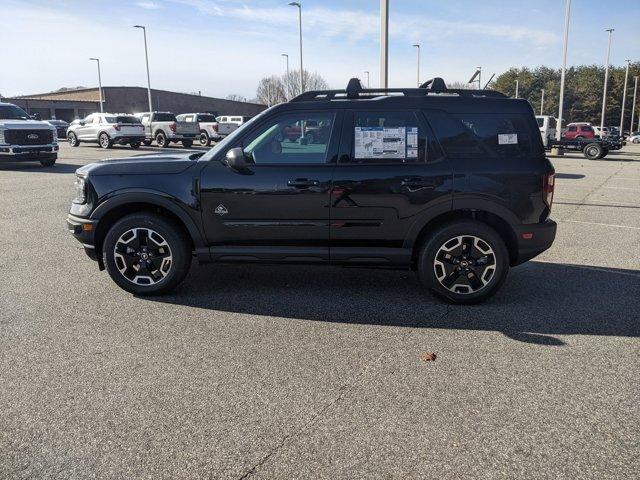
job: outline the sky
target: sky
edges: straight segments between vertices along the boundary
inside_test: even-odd
[[[3,59],[0,71],[0,93],[5,96],[39,93],[72,86],[97,86],[96,64],[87,58],[100,57],[103,86],[147,86],[142,31],[131,27],[136,24],[146,24],[152,88],[224,97],[232,93],[253,99],[260,77],[285,73],[284,53],[289,54],[291,70],[299,66],[298,9],[281,0],[1,0],[0,50]],[[416,82],[416,43],[421,44],[421,80],[437,76],[449,81],[467,81],[477,66],[482,66],[484,79],[513,67],[560,66],[564,17],[564,0],[523,1],[519,0],[390,0],[389,86],[413,86]],[[351,76],[366,79],[365,70],[370,72],[371,86],[379,85],[379,0],[301,0],[303,28],[303,67],[324,77],[332,88],[343,88]],[[620,0],[606,5],[602,0],[573,0],[567,64],[605,64],[607,40],[606,28],[614,28],[610,63],[621,66],[626,59],[640,61],[640,31],[638,0]]]

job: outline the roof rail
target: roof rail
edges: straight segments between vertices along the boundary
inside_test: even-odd
[[[401,94],[405,96],[426,96],[432,94],[438,94],[457,95],[461,97],[480,97],[507,98],[504,94],[491,90],[453,89],[448,89],[443,79],[438,77],[425,81],[419,88],[363,88],[358,78],[351,78],[345,90],[317,90],[304,92],[290,100],[290,102],[333,100],[371,99],[392,94]]]

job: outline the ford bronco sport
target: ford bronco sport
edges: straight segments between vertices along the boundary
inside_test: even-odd
[[[423,284],[441,298],[454,303],[477,303],[494,294],[505,280],[509,268],[529,260],[551,246],[556,232],[556,223],[549,219],[554,187],[554,169],[547,159],[532,108],[525,99],[510,99],[495,91],[449,90],[439,77],[413,89],[363,89],[357,79],[351,79],[346,90],[311,91],[264,111],[205,153],[157,155],[98,162],[79,168],[67,227],[90,255],[124,290],[141,295],[161,294],[175,288],[187,274],[193,255],[201,262],[329,264],[368,267],[404,268],[416,270]]]

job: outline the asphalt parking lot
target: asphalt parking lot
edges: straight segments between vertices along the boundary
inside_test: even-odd
[[[628,146],[598,162],[573,154],[552,159],[558,171],[554,210],[559,229],[555,245],[536,260],[512,270],[503,289],[490,302],[474,307],[449,307],[424,292],[412,272],[331,268],[193,265],[190,275],[174,295],[148,299],[134,297],[121,290],[87,258],[65,227],[75,168],[101,158],[143,154],[156,148],[101,150],[90,145],[72,149],[63,143],[58,164],[49,169],[33,164],[0,164],[0,479],[44,478],[432,478],[636,478],[640,469],[640,324],[640,146]],[[436,351],[438,360],[426,363],[420,356]]]

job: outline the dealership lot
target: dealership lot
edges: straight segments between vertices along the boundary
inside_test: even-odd
[[[36,164],[0,164],[0,272],[0,478],[202,478],[409,477],[632,478],[640,468],[639,423],[640,249],[640,146],[629,146],[596,162],[575,154],[555,158],[557,183],[553,217],[560,223],[555,246],[534,261],[513,269],[503,289],[488,303],[472,307],[449,307],[424,292],[412,272],[334,268],[194,265],[188,278],[174,295],[144,299],[125,294],[89,260],[64,226],[76,167],[99,159],[156,152],[156,148],[102,150],[93,146],[69,147],[63,143],[58,164],[49,170]],[[421,355],[436,351],[436,362],[424,362]]]

